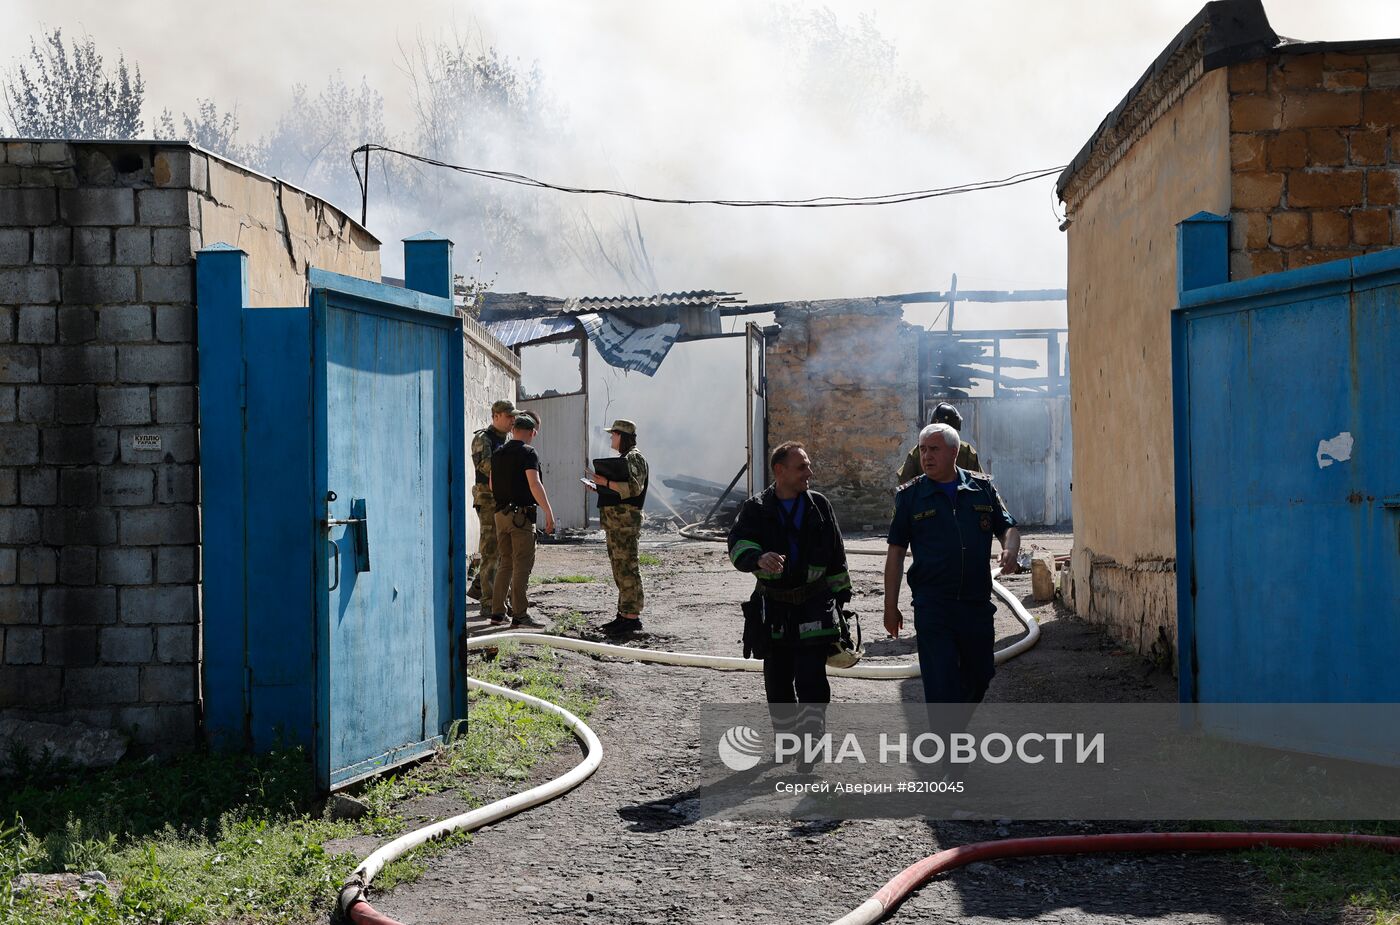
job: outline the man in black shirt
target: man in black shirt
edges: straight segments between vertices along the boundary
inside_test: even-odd
[[[538,507],[545,510],[545,533],[554,533],[555,521],[550,502],[540,479],[539,459],[531,444],[538,427],[533,416],[523,415],[515,417],[511,438],[491,456],[490,489],[496,504],[495,522],[497,534],[498,561],[491,601],[500,610],[490,616],[492,625],[504,624],[507,618],[505,607],[509,598],[512,627],[540,627],[544,625],[528,615],[527,587],[535,556],[535,526]]]

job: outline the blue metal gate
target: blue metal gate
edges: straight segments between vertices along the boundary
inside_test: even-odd
[[[423,235],[406,243],[407,290],[312,269],[308,307],[247,308],[245,254],[219,245],[200,252],[198,267],[204,558],[205,718],[210,736],[256,749],[301,742],[313,750],[319,785],[332,789],[429,751],[463,704],[464,683],[455,670],[465,576],[465,463],[461,324],[450,301],[449,241]]]
[[[1181,224],[1179,242],[1182,293],[1173,323],[1178,569],[1178,611],[1181,700],[1208,703],[1400,703],[1400,674],[1393,665],[1400,648],[1400,377],[1400,249],[1225,284],[1228,222],[1203,213]]]

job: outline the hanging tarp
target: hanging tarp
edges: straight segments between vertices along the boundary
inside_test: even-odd
[[[635,326],[612,314],[580,314],[577,318],[600,355],[611,366],[636,371],[652,377],[678,337],[682,325],[676,322],[667,322],[648,327]]]

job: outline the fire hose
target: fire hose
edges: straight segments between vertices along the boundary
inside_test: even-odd
[[[938,852],[906,868],[861,905],[831,925],[868,925],[879,921],[919,887],[938,874],[978,861],[1009,857],[1105,852],[1238,850],[1258,847],[1319,848],[1355,843],[1400,852],[1400,837],[1299,833],[1136,833],[1013,839],[970,844]],[[467,687],[520,702],[559,717],[583,743],[584,759],[565,774],[517,794],[405,834],[374,851],[348,877],[337,898],[337,912],[342,920],[359,925],[398,925],[402,924],[374,909],[365,896],[374,877],[391,861],[429,842],[457,832],[470,832],[566,794],[591,776],[601,764],[604,748],[596,735],[579,717],[559,706],[521,692],[469,678]],[[468,638],[469,651],[508,642],[546,646],[595,655],[611,655],[635,661],[734,671],[762,671],[761,660],[652,650],[537,633],[501,633]],[[1012,593],[994,579],[993,588],[1028,630],[1020,640],[995,652],[998,665],[1032,647],[1039,638],[1039,625]],[[917,663],[828,668],[828,675],[866,679],[906,679],[920,676]]]

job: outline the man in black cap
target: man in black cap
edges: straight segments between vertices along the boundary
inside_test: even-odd
[[[535,417],[523,413],[515,418],[510,439],[493,454],[490,486],[496,502],[495,522],[499,552],[492,598],[495,611],[489,619],[493,625],[506,623],[506,603],[509,598],[512,627],[539,627],[543,625],[528,615],[527,587],[535,556],[535,527],[538,508],[543,508],[545,515],[545,533],[554,533],[555,519],[547,494],[540,480],[540,462],[531,444],[538,427]]]
[[[940,402],[932,412],[929,424],[945,424],[960,432],[963,421],[961,415],[954,406],[946,402]],[[971,443],[961,439],[959,432],[960,444],[956,461],[956,467],[978,473],[983,472],[976,450]],[[910,451],[897,475],[897,483],[902,485],[922,474],[918,442]]]

